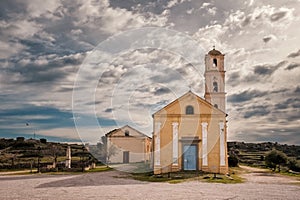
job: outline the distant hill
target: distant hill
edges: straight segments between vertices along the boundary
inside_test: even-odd
[[[25,140],[22,136],[15,139],[10,139],[0,138],[0,169],[7,169],[14,168],[19,169],[24,168],[37,167],[37,161],[39,156],[42,166],[51,165],[56,159],[57,165],[61,164],[63,166],[66,159],[66,150],[68,145],[71,145],[72,165],[79,165],[82,158],[91,159],[92,156],[82,144],[73,144],[49,142],[45,139],[29,139]],[[300,163],[300,146],[274,143],[270,142],[258,143],[232,142],[228,142],[228,152],[237,156],[240,163],[259,166],[264,166],[264,157],[269,150],[276,149],[285,153],[290,158],[294,158]],[[93,146],[89,146],[93,152],[95,156]]]
[[[270,152],[273,148],[274,149],[284,152],[289,158],[294,158],[299,161],[300,161],[300,146],[295,145],[291,145],[268,142],[260,143],[256,143],[234,142],[228,142],[228,152],[234,154],[238,157],[240,163],[248,164],[251,165],[264,166],[264,157],[269,150]]]
[[[66,151],[69,144],[71,148],[72,162],[73,165],[78,164],[81,159],[85,157],[86,161],[91,156],[83,145],[62,143],[49,142],[45,139],[38,139],[40,140],[32,139],[27,139],[26,141],[24,137],[19,137],[15,139],[10,139],[0,138],[0,169],[11,169],[36,168],[38,163],[38,157],[42,167],[52,165],[55,161],[55,165],[64,167],[66,158]]]

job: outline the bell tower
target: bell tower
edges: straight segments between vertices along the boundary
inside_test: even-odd
[[[225,100],[225,79],[224,60],[224,56],[226,56],[214,48],[210,51],[205,56],[205,93],[204,97],[206,101],[210,102],[211,104],[226,113]]]

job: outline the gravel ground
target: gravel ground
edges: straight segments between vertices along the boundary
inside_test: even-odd
[[[300,195],[300,184],[294,184],[296,180],[260,171],[252,171],[244,175],[248,182],[240,184],[228,184],[206,183],[195,181],[190,181],[176,184],[162,183],[156,183],[142,182],[126,178],[126,174],[116,171],[109,171],[98,173],[89,173],[78,175],[18,175],[0,176],[0,200],[21,200],[48,199],[63,200],[68,199],[72,200],[91,199],[127,199],[138,200],[157,199],[161,200],[168,199],[299,199]]]

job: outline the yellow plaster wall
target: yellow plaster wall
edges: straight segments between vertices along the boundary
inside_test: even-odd
[[[183,168],[182,163],[182,142],[179,141],[178,146],[179,157],[178,160],[178,167],[172,168],[173,146],[172,144],[173,130],[172,122],[179,122],[178,131],[178,136],[179,140],[184,137],[197,137],[201,140],[198,144],[198,169],[204,171],[220,173],[227,173],[228,169],[228,162],[226,158],[226,167],[220,167],[219,162],[220,164],[219,123],[221,121],[226,122],[225,114],[220,111],[213,108],[210,105],[191,94],[184,97],[173,102],[160,111],[154,114],[154,124],[161,122],[160,137],[160,166],[154,166],[155,170],[155,173],[161,173],[167,169],[180,170]],[[207,145],[208,159],[208,168],[202,168],[202,129],[201,122],[208,122],[208,141]],[[192,105],[194,108],[194,115],[185,115],[185,109],[187,105]],[[227,141],[226,135],[227,135],[225,127],[225,141]],[[227,145],[225,151],[227,156]],[[154,133],[158,132],[154,129]]]

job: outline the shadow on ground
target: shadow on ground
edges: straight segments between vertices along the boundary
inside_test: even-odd
[[[115,171],[109,171],[105,172],[93,173],[89,173],[78,175],[72,176],[71,178],[67,178],[62,180],[59,180],[41,184],[35,188],[61,187],[79,187],[90,186],[111,185],[122,185],[143,184],[147,184],[145,183],[140,181],[134,180],[130,177],[130,175],[123,172]]]
[[[0,176],[0,181],[12,181],[21,180],[36,179],[53,178],[57,178],[58,176],[59,175],[54,175],[38,174],[33,174],[31,175],[12,175]],[[62,177],[67,175],[60,175]]]
[[[258,176],[273,176],[274,177],[278,175],[271,173],[270,173],[256,172],[255,171],[255,175]]]

